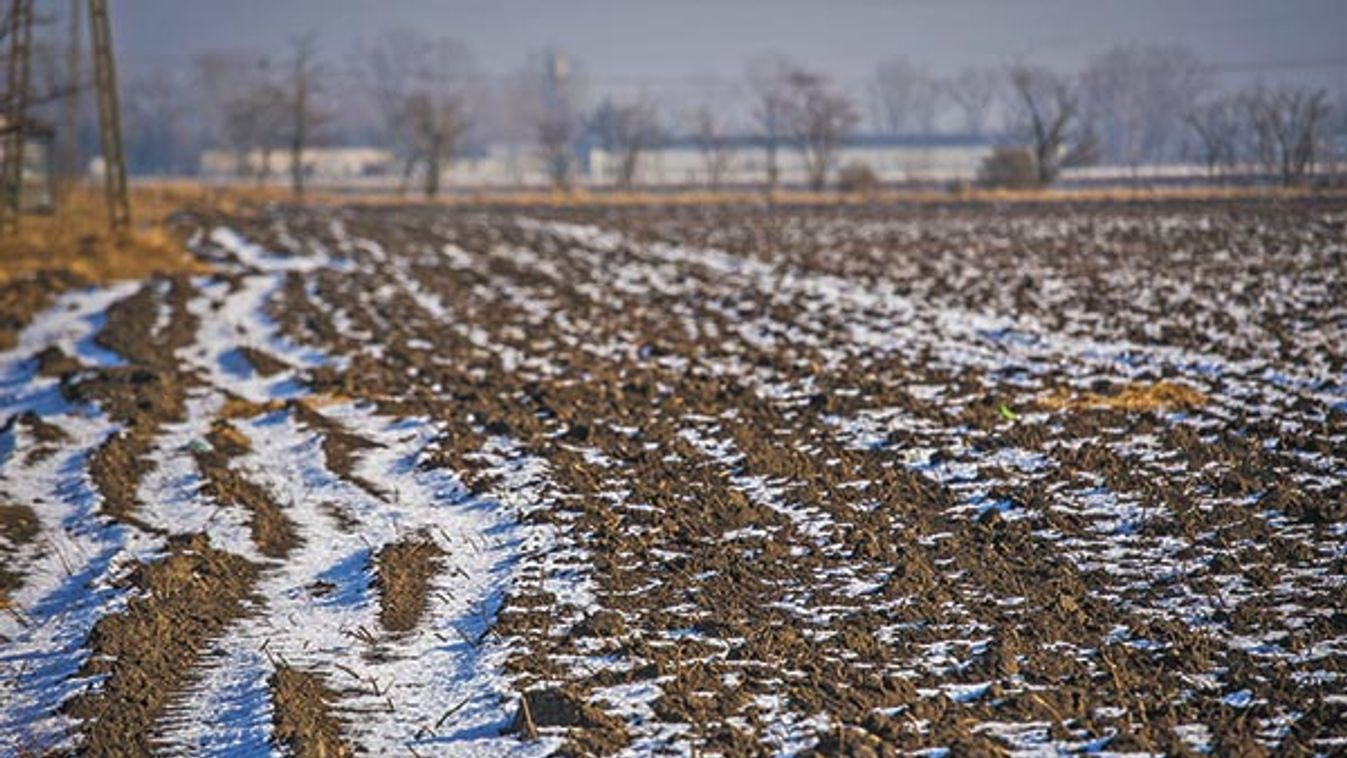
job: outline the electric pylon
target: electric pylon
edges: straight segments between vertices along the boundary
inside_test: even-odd
[[[129,228],[131,221],[116,83],[116,77],[109,19],[106,0],[89,0],[90,24],[94,63],[94,79],[99,113],[100,133],[104,164],[105,188],[110,223],[113,231],[123,231]]]
[[[3,135],[3,159],[0,163],[0,190],[4,195],[0,202],[0,231],[10,234],[17,232],[20,217],[27,118],[27,104],[31,55],[32,0],[12,0],[9,19],[10,55],[6,81],[7,97]]]

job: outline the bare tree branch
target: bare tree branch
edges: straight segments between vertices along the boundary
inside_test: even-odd
[[[1326,90],[1287,86],[1274,89],[1258,88],[1244,98],[1252,130],[1254,154],[1268,169],[1277,173],[1284,185],[1290,186],[1304,182],[1314,170],[1315,158],[1321,147],[1324,129],[1331,111]]]
[[[772,191],[778,186],[780,173],[777,159],[778,149],[788,134],[788,115],[790,96],[790,76],[796,66],[778,53],[756,59],[750,64],[747,77],[749,87],[753,94],[753,118],[757,127],[759,141],[765,152],[765,168],[767,191]]]
[[[927,70],[902,57],[895,57],[880,63],[877,67],[871,83],[871,99],[875,126],[880,132],[891,135],[910,133],[930,133],[933,129],[946,91]]]
[[[849,98],[829,85],[826,79],[820,75],[797,68],[789,77],[790,93],[787,121],[792,138],[803,157],[810,187],[816,191],[823,189],[835,159],[836,150],[849,131],[859,122],[859,116]]]
[[[1238,98],[1226,96],[1214,99],[1198,105],[1184,113],[1183,120],[1197,135],[1202,145],[1202,156],[1209,178],[1214,178],[1219,167],[1233,165],[1238,158],[1239,140],[1244,126],[1241,116],[1242,104]]]
[[[701,106],[692,116],[693,136],[701,156],[707,188],[713,191],[719,190],[733,161],[733,152],[727,129],[716,112],[707,106]]]
[[[522,69],[514,75],[511,85],[511,95],[517,120],[526,125],[536,143],[548,177],[555,189],[567,188],[575,171],[576,157],[575,149],[581,126],[580,110],[584,83],[583,75],[566,55],[555,51],[532,54]]]
[[[1062,167],[1091,162],[1097,149],[1097,140],[1088,126],[1079,125],[1079,97],[1076,86],[1071,80],[1044,69],[1027,66],[1014,66],[1008,74],[1015,96],[1013,114],[1015,131],[1029,143],[1040,184],[1047,185],[1055,181]]]
[[[589,129],[607,153],[618,158],[614,177],[619,188],[630,189],[634,183],[641,155],[649,148],[657,144],[662,136],[653,105],[646,102],[618,103],[606,98],[595,111],[590,120]]]
[[[995,69],[976,67],[969,67],[961,70],[957,75],[942,82],[942,89],[946,98],[954,104],[962,116],[962,127],[965,132],[972,134],[982,134],[988,130],[990,116],[1004,82],[1004,73]]]
[[[1179,115],[1191,108],[1208,86],[1207,69],[1195,55],[1181,47],[1155,46],[1116,46],[1094,57],[1081,76],[1082,116],[1100,135],[1101,159],[1129,167],[1178,158],[1182,121]]]
[[[401,32],[385,36],[368,54],[365,74],[376,104],[384,115],[386,136],[395,146],[403,162],[404,181],[417,165],[424,165],[425,195],[433,198],[438,194],[443,173],[459,150],[470,129],[470,113],[476,74],[472,54],[460,42],[447,38],[430,38],[414,32]]]

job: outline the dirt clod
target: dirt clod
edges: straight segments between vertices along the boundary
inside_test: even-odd
[[[385,546],[374,556],[375,584],[380,600],[380,620],[385,629],[392,632],[403,632],[413,629],[427,607],[431,580],[442,568],[443,550],[426,536],[415,536]]]
[[[342,722],[335,714],[335,707],[338,697],[316,673],[299,670],[286,665],[279,665],[269,679],[276,741],[283,746],[296,758],[345,758],[354,755],[353,748],[342,738]]]

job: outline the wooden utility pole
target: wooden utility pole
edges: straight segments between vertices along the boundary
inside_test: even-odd
[[[105,187],[110,225],[115,233],[129,229],[131,220],[116,85],[116,77],[109,19],[106,0],[88,0],[94,64],[94,78],[99,114],[101,143],[104,163]]]
[[[6,82],[7,88],[6,119],[3,131],[3,160],[0,164],[0,190],[5,194],[0,204],[0,232],[11,234],[17,232],[20,217],[25,145],[27,103],[31,54],[32,0],[12,0],[10,11],[10,56]]]

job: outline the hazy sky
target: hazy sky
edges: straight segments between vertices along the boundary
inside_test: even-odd
[[[784,51],[845,81],[866,78],[880,58],[900,53],[945,73],[966,64],[998,64],[1021,59],[1070,70],[1110,44],[1136,42],[1183,43],[1211,62],[1240,65],[1241,71],[1270,79],[1304,77],[1335,86],[1347,81],[1347,0],[815,0],[349,0],[114,0],[114,31],[127,66],[170,65],[211,47],[272,51],[296,34],[314,30],[329,53],[341,53],[382,30],[409,29],[452,36],[470,45],[485,71],[503,73],[517,66],[529,51],[550,46],[566,50],[584,63],[596,87],[633,86],[653,89],[694,85],[693,80],[738,77],[747,58],[765,51]]]

